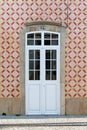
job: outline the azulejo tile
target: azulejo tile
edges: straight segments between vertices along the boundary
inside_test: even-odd
[[[87,54],[86,50],[87,46],[86,42],[87,28],[87,2],[86,0],[78,1],[79,0],[71,1],[73,0],[67,2],[67,0],[24,0],[15,1],[13,0],[8,0],[6,1],[1,1],[0,20],[1,27],[0,31],[1,35],[0,37],[1,41],[1,88],[1,97],[20,97],[20,65],[20,39],[19,35],[20,31],[24,26],[24,22],[27,21],[45,20],[54,21],[61,21],[63,25],[68,25],[67,28],[67,33],[66,42],[65,49],[66,47],[65,56],[65,68],[66,66],[65,73],[65,78],[66,82],[65,83],[65,87],[66,97],[87,97],[87,81],[86,83],[87,74],[86,70],[87,66]]]

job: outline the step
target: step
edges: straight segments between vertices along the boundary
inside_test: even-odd
[[[5,130],[29,130],[27,129],[32,130],[69,130],[67,129],[72,130],[87,130],[87,116],[62,116],[54,117],[44,116],[40,117],[36,116],[37,117],[31,116],[1,116],[0,119],[0,129]]]

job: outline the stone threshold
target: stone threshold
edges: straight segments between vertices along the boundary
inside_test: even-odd
[[[44,127],[42,126],[47,127],[63,126],[87,126],[87,116],[60,116],[56,117],[42,116],[43,117],[34,116],[36,117],[32,116],[0,116],[0,126],[20,126],[22,127],[26,126],[31,127]]]
[[[11,124],[12,123],[8,124],[0,124],[0,126],[9,126],[7,127],[11,126],[15,126],[19,127],[17,126],[25,127],[23,126],[34,127],[49,127],[62,126],[87,126],[87,122],[78,122],[74,123],[76,122],[70,122],[72,123],[68,122],[69,123],[65,122],[63,123],[31,123],[33,124],[29,123],[24,123],[20,124],[22,123],[18,124],[19,123],[15,124],[17,123]]]

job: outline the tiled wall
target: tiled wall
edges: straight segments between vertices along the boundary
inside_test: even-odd
[[[87,97],[87,44],[87,0],[0,0],[0,57],[0,97],[20,97],[20,45],[20,31],[23,27],[24,29],[24,24],[27,20],[28,22],[32,21],[43,20],[51,21],[62,22],[63,25],[68,26],[67,29],[66,50],[65,58],[66,66],[65,64],[66,69],[65,76],[65,83],[66,98],[73,97]]]
[[[87,97],[87,0],[70,0],[69,5],[69,12],[68,10],[69,15],[68,24],[67,35],[66,52],[65,58],[66,60],[66,73],[65,77],[66,83],[66,97]]]

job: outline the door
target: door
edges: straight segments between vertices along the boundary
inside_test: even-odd
[[[59,63],[59,41],[58,43],[59,34],[52,33],[46,32],[36,32],[31,34],[33,35],[31,36],[30,37],[31,33],[28,34],[27,43],[28,46],[26,48],[26,79],[26,114],[29,115],[55,115],[60,114],[60,87]],[[54,44],[51,43],[53,42]]]

